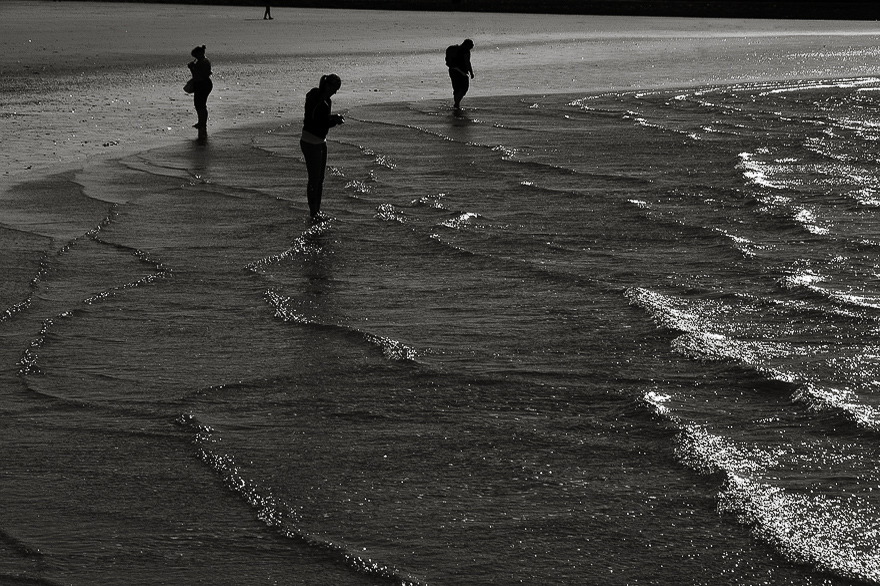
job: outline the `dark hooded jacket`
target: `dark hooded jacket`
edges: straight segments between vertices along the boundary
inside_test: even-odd
[[[340,117],[331,113],[332,104],[332,100],[328,98],[322,101],[320,88],[312,88],[306,96],[303,129],[313,135],[322,139],[326,138],[329,129],[340,123]]]

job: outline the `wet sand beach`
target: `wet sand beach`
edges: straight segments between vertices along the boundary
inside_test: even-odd
[[[11,1],[0,7],[0,584],[151,586],[156,584],[477,586],[602,584],[847,586],[880,583],[878,472],[880,249],[876,23],[366,11],[276,8],[265,22],[262,7]],[[330,133],[323,222],[309,219],[299,138],[304,94],[328,71],[344,80],[332,106],[348,120]],[[197,138],[192,98],[184,93],[190,49],[204,43],[215,74],[206,139]],[[454,112],[443,49],[468,37],[474,39],[474,78],[462,112]]]
[[[262,7],[170,5],[166,4],[8,1],[0,4],[0,73],[5,83],[0,99],[0,129],[5,147],[0,155],[0,181],[7,186],[9,180],[55,167],[80,164],[90,157],[112,157],[190,137],[194,115],[191,97],[182,92],[191,47],[205,43],[214,66],[214,90],[209,101],[211,132],[252,123],[296,121],[304,94],[324,72],[336,71],[345,81],[337,100],[338,109],[366,103],[447,98],[450,92],[442,55],[445,47],[470,36],[476,43],[473,60],[477,75],[469,97],[671,87],[768,79],[793,79],[873,74],[876,61],[876,23],[847,21],[789,21],[725,19],[367,11],[275,8],[272,21],[262,20]]]

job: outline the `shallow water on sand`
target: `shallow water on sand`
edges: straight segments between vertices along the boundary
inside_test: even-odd
[[[0,576],[9,581],[58,584],[255,583],[574,584],[838,584],[880,581],[876,536],[877,283],[876,78],[796,83],[774,82],[682,90],[474,99],[461,115],[436,102],[354,107],[331,137],[323,223],[308,225],[297,125],[274,124],[233,130],[22,184],[6,195],[0,233],[2,365],[3,518],[0,522]]]

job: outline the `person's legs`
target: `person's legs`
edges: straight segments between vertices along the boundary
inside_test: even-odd
[[[198,116],[198,121],[195,127],[201,129],[205,129],[208,116],[208,111],[206,106],[208,97],[212,90],[212,85],[210,81],[208,83],[199,85],[194,93],[194,106]]]
[[[315,217],[319,214],[320,210],[327,157],[327,147],[326,143],[318,144],[313,144],[302,141],[300,143],[307,169],[308,176],[307,193],[307,199],[311,216]]]
[[[450,76],[453,88],[454,106],[456,109],[460,108],[460,103],[462,99],[466,94],[469,88],[469,78],[466,76],[456,71],[450,70]]]

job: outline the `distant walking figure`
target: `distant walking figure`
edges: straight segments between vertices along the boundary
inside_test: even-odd
[[[460,109],[460,102],[469,90],[469,78],[473,79],[474,75],[470,59],[470,52],[474,45],[473,41],[468,38],[460,45],[452,45],[446,49],[446,64],[449,69],[449,73],[452,83],[455,109]]]
[[[308,175],[307,198],[312,221],[320,221],[320,209],[327,158],[327,150],[326,137],[330,128],[344,123],[344,116],[331,113],[332,104],[331,97],[341,88],[341,79],[335,74],[323,75],[317,88],[312,88],[306,95],[303,127],[300,145],[304,156]]]
[[[267,1],[263,19],[267,19],[271,20],[272,19],[270,7],[270,5]]]
[[[198,122],[192,127],[205,131],[208,114],[207,105],[207,99],[213,88],[213,84],[211,78],[211,63],[205,56],[206,46],[202,45],[193,49],[191,53],[195,60],[187,64],[190,69],[194,83],[194,106],[198,116]]]

